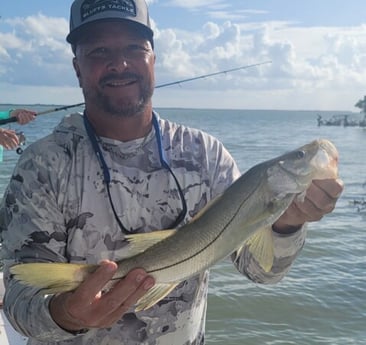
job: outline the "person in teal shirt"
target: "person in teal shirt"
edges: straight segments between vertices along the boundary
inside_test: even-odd
[[[0,120],[7,119],[11,117],[15,117],[18,123],[23,125],[35,119],[36,112],[30,110],[24,109],[11,109],[6,111],[0,111]],[[0,145],[7,149],[14,149],[19,146],[19,138],[15,131],[11,129],[0,128]]]

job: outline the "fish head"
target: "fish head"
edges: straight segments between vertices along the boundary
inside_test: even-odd
[[[272,189],[278,192],[281,197],[284,193],[289,194],[298,194],[304,192],[314,179],[328,179],[337,178],[338,174],[338,152],[333,143],[325,139],[319,139],[311,142],[293,151],[287,153],[273,160],[268,170],[268,178]]]
[[[309,144],[309,145],[313,144],[315,153],[313,157],[310,161],[311,166],[314,168],[314,172],[313,179],[334,179],[338,177],[338,165],[339,155],[337,150],[334,144],[328,140],[324,139],[319,139]]]

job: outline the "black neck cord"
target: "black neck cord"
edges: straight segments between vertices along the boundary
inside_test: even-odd
[[[125,226],[122,223],[117,214],[112,198],[110,188],[110,184],[111,180],[110,173],[99,144],[97,138],[95,131],[86,114],[85,111],[83,118],[86,131],[92,145],[93,149],[100,164],[103,173],[104,181],[106,188],[110,204],[115,218],[120,228],[123,233],[128,233],[135,232],[132,230],[127,230]],[[154,128],[155,132],[155,136],[158,148],[160,162],[163,167],[171,174],[177,186],[178,192],[181,199],[182,205],[182,209],[177,218],[169,228],[176,228],[184,219],[187,213],[187,206],[182,189],[174,173],[168,163],[165,157],[164,151],[162,145],[162,137],[160,128],[156,114],[153,111],[152,121]]]

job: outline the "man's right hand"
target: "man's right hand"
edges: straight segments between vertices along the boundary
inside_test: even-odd
[[[154,280],[150,275],[149,277],[143,269],[134,269],[127,274],[126,277],[117,282],[108,292],[102,294],[102,289],[108,283],[115,273],[117,269],[117,263],[107,260],[102,262],[100,267],[81,284],[76,290],[56,295],[51,299],[50,306],[50,313],[55,322],[62,328],[71,332],[94,328],[106,328],[111,326],[117,321],[155,284]]]

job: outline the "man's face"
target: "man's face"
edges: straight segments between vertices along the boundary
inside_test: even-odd
[[[155,55],[152,49],[150,41],[131,29],[128,24],[121,22],[105,22],[91,25],[87,33],[82,36],[76,46],[76,56],[73,62],[80,86],[83,90],[85,101],[90,110],[103,111],[116,116],[132,116],[143,111],[151,102],[154,86],[154,71]]]

